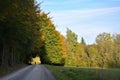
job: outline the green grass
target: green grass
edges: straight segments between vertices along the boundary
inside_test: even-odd
[[[28,65],[24,64],[18,64],[20,65],[16,65],[7,67],[0,66],[0,77],[2,77],[8,74],[20,69]]]
[[[120,80],[120,69],[101,69],[87,68],[82,68],[68,67],[57,66],[45,65],[53,74],[55,76],[56,80]]]

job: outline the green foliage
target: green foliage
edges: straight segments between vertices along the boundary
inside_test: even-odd
[[[113,35],[113,41],[114,43],[113,52],[111,56],[112,58],[110,62],[109,60],[109,66],[115,68],[120,68],[120,56],[119,58],[120,54],[120,34],[115,34],[117,35]]]
[[[48,14],[43,13],[39,15],[41,15],[41,31],[44,37],[43,42],[43,46],[41,48],[41,54],[42,52],[41,56],[44,57],[42,59],[43,63],[46,63],[60,65],[64,65],[64,60],[65,60],[63,56],[65,56],[63,54],[62,47],[60,42],[60,38],[61,36],[59,32],[57,31],[56,30],[54,25],[51,20],[48,16]]]
[[[67,29],[67,34],[66,38],[67,36],[66,41],[66,48],[67,52],[66,63],[67,66],[76,66],[77,62],[76,57],[77,53],[76,55],[77,43],[77,35],[74,33],[69,29]]]
[[[97,44],[98,48],[98,51],[101,57],[101,65],[100,63],[101,67],[111,67],[109,68],[114,67],[118,68],[119,67],[120,69],[119,61],[120,63],[120,58],[118,57],[119,55],[119,49],[120,51],[119,44],[119,37],[118,36],[120,35],[114,35],[112,38],[111,35],[108,33],[103,33],[99,35],[98,36],[96,39]]]
[[[85,46],[86,46],[83,37],[82,39],[83,43],[78,43],[77,40],[77,35],[69,29],[67,29],[66,44],[67,50],[66,65],[67,66],[72,66],[83,67],[87,67],[88,65],[88,57],[86,53],[85,52]]]
[[[89,67],[99,67],[100,65],[101,56],[99,55],[98,50],[96,46],[97,45],[91,45],[87,46],[87,51],[89,58]]]
[[[120,60],[119,56],[120,51],[119,38],[120,40],[119,34],[117,34],[112,37],[110,33],[103,33],[98,35],[96,39],[96,44],[88,45],[86,45],[83,38],[81,39],[81,43],[78,43],[77,40],[77,35],[70,30],[68,28],[67,30],[66,43],[67,43],[66,45],[67,49],[66,66],[70,66],[85,67],[97,67],[112,68],[114,67],[119,68],[120,66]]]
[[[120,75],[120,70],[118,69],[103,69],[89,68],[82,68],[68,67],[62,67],[58,66],[44,65],[49,69],[50,69],[53,74],[57,80],[119,80],[120,78],[119,73]]]
[[[81,44],[86,45],[84,38],[82,36],[81,40]]]
[[[39,55],[41,58],[41,62],[44,63],[59,65],[73,66],[82,67],[91,67],[116,68],[120,68],[120,34],[116,34],[112,37],[110,33],[104,33],[106,32],[99,34],[96,38],[96,44],[87,45],[83,37],[82,36],[80,44],[77,40],[77,35],[69,29],[67,27],[67,33],[66,38],[58,32],[55,28],[55,26],[49,16],[49,13],[47,14],[43,12],[42,14],[40,11],[39,4],[35,4],[35,0],[11,0],[13,1],[7,0],[2,0],[0,3],[0,54],[0,65],[6,65],[10,64],[11,65],[15,63],[21,63],[27,61],[33,56]]]
[[[98,51],[101,57],[102,57],[101,60],[101,65],[100,63],[101,67],[108,67],[108,63],[111,59],[111,55],[113,51],[113,44],[111,35],[108,33],[101,33],[103,34],[99,34],[96,39],[97,44],[98,48]]]
[[[78,43],[77,48],[77,52],[76,56],[77,62],[77,67],[88,67],[88,56],[85,51],[85,45],[80,43]]]
[[[35,6],[34,1],[35,0],[22,0],[24,1],[18,0],[11,0],[13,1],[6,0],[2,0],[0,16],[1,17],[0,22],[0,36],[1,56],[2,60],[0,61],[2,65],[3,64],[7,65],[9,64],[18,62],[22,62],[24,61],[25,57],[28,53],[31,53],[32,49],[37,41],[38,36],[40,36],[38,28],[40,28],[40,25],[38,24],[39,18],[39,16],[37,16],[37,11],[38,6]],[[24,59],[22,59],[23,57]],[[12,57],[9,57],[10,56]]]

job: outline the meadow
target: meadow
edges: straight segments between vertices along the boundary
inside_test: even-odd
[[[56,79],[57,80],[120,80],[120,69],[105,69],[91,68],[83,68],[69,67],[57,66],[45,65],[52,73],[55,77]]]

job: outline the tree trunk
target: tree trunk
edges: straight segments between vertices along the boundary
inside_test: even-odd
[[[3,50],[3,46],[4,45],[0,44],[0,66],[2,63],[2,56]]]
[[[3,48],[2,57],[2,65],[4,66],[8,66],[8,60],[9,52],[9,48],[7,44],[3,44]]]
[[[14,48],[12,47],[10,47],[9,52],[10,53],[9,56],[9,64],[11,67],[14,63],[13,57],[14,55]]]

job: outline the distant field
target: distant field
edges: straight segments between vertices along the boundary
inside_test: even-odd
[[[49,65],[45,65],[50,71],[51,69],[51,73],[52,72],[56,79],[57,80],[120,80],[120,69],[101,69],[87,68],[81,68],[67,67],[53,66]]]

